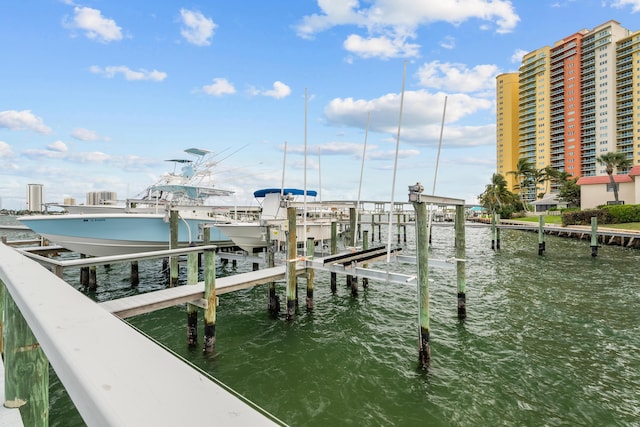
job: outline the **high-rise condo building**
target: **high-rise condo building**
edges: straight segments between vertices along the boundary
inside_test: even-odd
[[[640,31],[629,31],[613,20],[589,30],[582,30],[554,43],[553,47],[546,46],[532,51],[525,55],[517,73],[500,74],[496,79],[496,114],[497,172],[506,178],[511,190],[516,186],[515,175],[508,173],[517,170],[518,161],[525,158],[531,166],[539,171],[549,167],[576,177],[606,175],[605,168],[595,159],[606,152],[623,152],[634,166],[640,164]],[[531,188],[525,198],[530,201],[537,199],[535,193],[546,189],[539,185],[538,190]],[[552,186],[548,186],[551,193],[557,189]]]
[[[28,184],[27,187],[26,210],[34,212],[42,212],[44,209],[44,192],[42,184]]]
[[[96,192],[88,192],[86,195],[86,205],[95,205],[112,204],[117,201],[117,193],[108,191],[98,191]]]

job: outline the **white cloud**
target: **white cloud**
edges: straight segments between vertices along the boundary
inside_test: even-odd
[[[357,158],[361,158],[363,149],[363,143],[338,142],[333,141],[317,145],[314,149],[315,150],[319,149],[322,156],[345,155],[352,156]],[[286,152],[293,154],[304,154],[305,150],[303,145],[289,145]],[[373,150],[376,146],[370,145],[367,149]]]
[[[11,149],[10,145],[3,141],[0,141],[0,157],[5,158],[13,156],[13,153]]]
[[[123,38],[121,29],[114,20],[103,17],[100,10],[87,7],[82,7],[76,6],[74,9],[74,16],[71,22],[65,24],[70,28],[76,28],[85,32],[85,35],[90,39],[99,41],[105,43],[121,40]]]
[[[68,149],[67,145],[63,142],[59,140],[51,144],[46,147],[49,151],[59,152],[63,153],[68,151]]]
[[[101,74],[107,78],[113,78],[118,74],[122,74],[126,80],[131,81],[144,81],[142,80],[159,82],[165,80],[167,76],[167,73],[158,71],[157,70],[149,71],[145,69],[140,69],[137,71],[133,70],[126,66],[108,66],[104,68],[97,66],[91,66],[90,71],[95,74]]]
[[[384,133],[394,137],[397,133],[400,103],[400,94],[393,93],[369,100],[346,98],[335,98],[325,108],[324,113],[329,124],[336,126],[346,126],[365,129],[367,121],[367,117],[370,112],[370,131]],[[419,145],[433,145],[438,141],[441,125],[445,94],[441,93],[430,93],[420,89],[420,91],[405,91],[401,132],[401,139]],[[480,126],[456,127],[455,123],[468,116],[493,108],[493,101],[463,94],[448,95],[445,125],[445,131],[448,137],[455,134],[457,138],[450,138],[449,145],[461,145],[495,144],[495,125]],[[485,128],[494,130],[490,138],[485,137],[491,133],[485,131],[482,138],[478,137],[477,131]]]
[[[463,92],[476,92],[495,88],[495,77],[499,74],[499,70],[497,66],[488,64],[475,66],[471,69],[467,68],[465,64],[441,63],[438,61],[432,61],[421,66],[417,73],[420,85],[427,87],[438,88],[445,90]]]
[[[445,36],[439,43],[440,47],[444,48],[445,49],[454,49],[456,46],[456,41],[454,37],[450,36]]]
[[[87,129],[81,128],[77,128],[72,131],[71,136],[77,140],[86,141],[109,141],[110,138],[101,136],[95,131]]]
[[[211,44],[210,40],[217,26],[210,18],[205,17],[202,13],[185,9],[181,9],[180,11],[182,22],[184,26],[181,30],[181,34],[188,42],[198,46],[207,46]]]
[[[374,52],[388,52],[392,46],[401,47],[398,51],[406,51],[407,56],[415,56],[417,45],[405,45],[407,39],[415,38],[415,31],[419,26],[441,21],[456,25],[472,19],[480,20],[493,25],[497,33],[510,33],[520,20],[510,0],[467,0],[445,1],[405,0],[400,1],[380,0],[372,0],[368,2],[359,2],[355,0],[318,0],[319,13],[305,16],[296,27],[297,34],[303,38],[312,38],[315,34],[337,26],[348,25],[366,29],[367,37],[351,35],[345,43],[345,48],[351,48],[353,52],[364,52],[367,57],[378,56]],[[395,41],[389,46],[384,46],[389,40]],[[361,3],[368,7],[360,7]]]
[[[12,110],[5,111],[0,111],[0,128],[4,127],[13,130],[31,130],[43,134],[52,134],[52,129],[45,125],[42,119],[36,116],[29,110],[18,111]]]
[[[203,91],[210,95],[216,96],[220,96],[228,94],[232,94],[236,93],[235,87],[227,80],[223,78],[213,78],[213,84],[203,86]]]
[[[420,45],[407,43],[404,38],[399,38],[391,39],[385,36],[368,38],[366,39],[358,35],[352,34],[345,41],[343,45],[346,50],[359,56],[364,58],[377,57],[384,59],[403,57],[414,57],[418,55]]]
[[[70,152],[66,150],[59,150],[52,149],[52,145],[48,146],[46,150],[38,149],[31,149],[23,151],[23,155],[28,158],[36,160],[42,158],[67,160],[67,161],[79,163],[104,163],[114,159],[110,156],[101,152]]]
[[[273,89],[269,90],[260,90],[256,88],[252,87],[247,90],[247,93],[252,96],[256,96],[260,95],[270,97],[277,99],[281,99],[286,97],[290,95],[291,91],[290,87],[279,81],[273,82]]]
[[[616,8],[623,8],[626,6],[631,6],[632,12],[633,13],[640,12],[640,0],[614,0],[612,1],[611,2],[611,7]]]
[[[521,64],[523,58],[528,52],[524,50],[520,49],[516,49],[512,55],[511,57],[511,61],[512,63]]]

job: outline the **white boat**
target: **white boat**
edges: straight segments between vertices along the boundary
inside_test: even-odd
[[[180,173],[173,172],[165,175],[156,183],[149,187],[140,198],[127,201],[124,207],[112,207],[96,212],[97,208],[87,207],[86,213],[51,215],[37,215],[18,217],[19,221],[44,238],[69,250],[92,256],[102,256],[168,249],[170,240],[170,231],[169,220],[170,210],[177,210],[179,217],[178,237],[179,245],[188,245],[192,243],[202,243],[204,226],[231,221],[221,209],[204,203],[209,197],[232,195],[232,191],[215,188],[208,179],[215,162],[209,161],[210,151],[198,149],[189,149],[184,151],[197,157],[196,161],[177,159],[169,160],[182,165]],[[231,245],[232,240],[215,227],[210,227],[210,244]]]
[[[305,204],[299,200],[305,195],[304,190],[292,188],[268,188],[253,192],[255,197],[261,201],[262,209],[259,220],[244,222],[234,222],[215,225],[219,230],[233,241],[235,245],[248,252],[252,253],[268,246],[270,241],[275,242],[280,248],[287,240],[287,230],[288,226],[287,207],[296,207],[298,214],[296,222],[296,235],[298,243],[302,243],[312,237],[315,243],[331,240],[332,222],[337,221],[335,213],[321,209],[310,208],[304,211]],[[308,189],[305,194],[309,197],[315,197],[318,192]]]

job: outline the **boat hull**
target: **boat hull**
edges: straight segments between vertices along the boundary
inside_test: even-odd
[[[236,246],[250,253],[268,246],[269,240],[281,243],[287,241],[287,235],[285,230],[281,224],[269,226],[269,236],[267,236],[267,227],[258,223],[230,223],[217,225],[221,232],[230,238]],[[322,222],[303,225],[305,224],[297,224],[296,229],[296,237],[298,243],[302,243],[307,239],[312,238],[316,241],[331,240],[331,222]]]
[[[75,252],[93,256],[105,256],[168,249],[170,240],[170,226],[164,215],[156,214],[152,215],[124,214],[93,214],[71,215],[43,215],[20,217],[18,220],[42,237],[52,242]],[[184,246],[194,243],[202,243],[202,225],[211,223],[211,219],[199,218],[180,218],[178,225],[178,237],[179,245]],[[215,227],[210,227],[210,244],[227,245],[232,244],[231,239]]]

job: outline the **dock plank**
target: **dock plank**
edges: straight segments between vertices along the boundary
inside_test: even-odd
[[[204,295],[204,282],[200,282],[194,285],[185,285],[104,302],[98,303],[102,308],[122,318],[130,317],[177,305],[202,299]],[[225,277],[215,278],[216,295],[220,295],[238,290],[245,289],[270,282],[285,279],[285,265],[243,273]],[[297,275],[305,274],[306,268],[302,265],[295,270]]]

